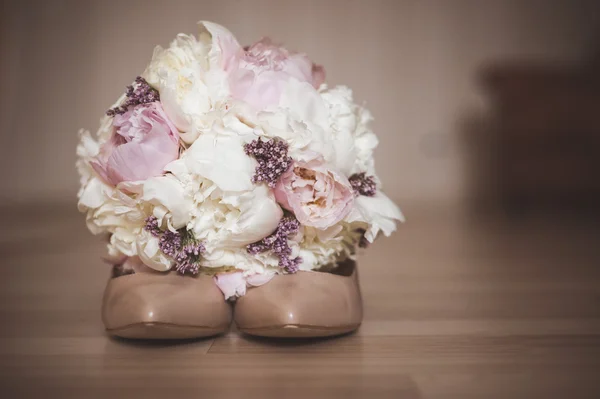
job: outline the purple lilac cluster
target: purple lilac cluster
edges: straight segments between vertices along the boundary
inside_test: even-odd
[[[145,79],[140,76],[135,78],[135,83],[126,87],[126,99],[121,105],[108,110],[106,113],[109,116],[113,116],[127,112],[129,107],[142,104],[146,104],[158,101],[160,100],[159,92],[150,86]]]
[[[160,228],[156,217],[152,216],[146,219],[146,223],[144,229],[149,232],[154,236],[159,238],[159,249],[166,255],[174,259],[175,263],[175,269],[182,274],[188,273],[195,274],[199,273],[199,263],[200,257],[205,250],[204,244],[195,239],[192,233],[188,232],[185,228],[175,231],[167,230],[163,232]]]
[[[284,216],[280,221],[275,232],[269,236],[255,243],[249,244],[247,248],[248,253],[254,255],[268,251],[272,251],[279,259],[279,267],[290,273],[296,273],[302,260],[300,257],[291,258],[292,251],[287,240],[299,232],[300,224],[297,219],[292,216]]]
[[[159,243],[159,248],[164,254],[175,259],[181,249],[182,243],[182,234],[178,231],[174,232],[170,230],[166,230],[160,238]]]
[[[280,176],[288,170],[292,163],[292,158],[288,156],[288,146],[286,142],[280,139],[271,139],[267,141],[262,141],[260,137],[258,139],[244,145],[244,149],[246,154],[253,157],[257,160],[258,164],[255,170],[255,174],[252,178],[252,183],[266,182],[270,188],[274,188]]]
[[[175,266],[177,271],[183,274],[187,272],[194,274],[198,274],[199,270],[199,257],[205,250],[203,243],[199,242],[192,238],[184,245],[180,251],[175,257],[176,264]]]
[[[145,223],[144,230],[148,231],[150,233],[155,237],[159,237],[162,233],[158,224],[158,221],[156,217],[152,216],[149,217],[145,219]]]
[[[376,184],[374,176],[367,176],[365,172],[355,173],[349,177],[349,181],[354,191],[358,195],[362,195],[371,197],[376,194]]]

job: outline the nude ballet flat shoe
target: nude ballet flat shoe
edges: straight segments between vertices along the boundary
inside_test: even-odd
[[[111,278],[105,290],[102,308],[102,319],[108,334],[126,338],[151,339],[178,339],[204,337],[219,334],[228,330],[232,316],[231,306],[225,301],[221,292],[216,286],[212,277],[205,275],[193,276],[182,276],[173,272],[168,274],[138,273]]]
[[[235,304],[234,319],[239,330],[244,333],[257,336],[272,337],[321,337],[338,335],[354,331],[360,326],[362,319],[362,302],[355,261],[346,261],[337,268],[336,273],[312,272],[301,271],[294,274],[278,275],[264,285],[248,290],[245,296],[239,298]]]

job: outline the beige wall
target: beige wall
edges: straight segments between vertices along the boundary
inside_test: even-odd
[[[76,133],[81,126],[94,130],[102,113],[121,93],[124,86],[146,66],[155,44],[165,45],[180,31],[194,34],[196,20],[207,19],[226,25],[245,44],[267,34],[291,48],[305,51],[316,61],[325,65],[330,84],[346,84],[353,88],[358,101],[366,101],[376,119],[374,127],[382,143],[377,153],[378,169],[390,196],[400,200],[451,201],[465,198],[468,175],[461,121],[473,113],[485,111],[486,103],[476,84],[477,71],[485,62],[523,57],[551,62],[576,61],[594,49],[594,26],[598,15],[593,1],[508,1],[474,0],[404,1],[353,0],[161,1],[3,1],[1,16],[1,147],[2,188],[0,202],[51,200],[73,200],[79,183],[74,169]]]

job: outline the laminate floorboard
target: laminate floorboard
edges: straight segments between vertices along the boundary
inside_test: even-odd
[[[366,318],[359,332],[335,339],[289,340],[260,339],[244,336],[235,330],[216,338],[178,342],[136,342],[106,337],[99,316],[100,301],[109,272],[101,260],[105,245],[86,231],[83,218],[70,207],[40,206],[33,214],[17,207],[0,210],[4,226],[0,234],[1,266],[0,271],[0,397],[7,398],[309,398],[600,398],[600,230],[597,223],[534,217],[508,220],[497,217],[469,217],[453,210],[434,212],[417,208],[406,212],[409,220],[393,237],[379,240],[358,259]]]

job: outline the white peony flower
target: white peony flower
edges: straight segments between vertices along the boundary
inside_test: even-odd
[[[112,133],[112,119],[105,115],[100,119],[100,126],[96,133],[95,138],[93,138],[88,130],[80,129],[78,133],[79,141],[76,148],[77,161],[76,162],[76,168],[80,177],[80,189],[78,193],[78,198],[82,197],[87,185],[96,175],[89,162],[98,156],[101,147],[110,137]],[[122,101],[125,96],[123,95],[118,101]]]
[[[179,159],[167,165],[168,175],[149,179],[143,183],[142,201],[153,206],[153,214],[163,226],[167,225],[173,229],[186,228],[206,247],[200,265],[206,267],[236,267],[242,270],[263,270],[265,263],[246,253],[246,246],[267,236],[275,230],[283,214],[272,193],[266,185],[254,185],[251,180],[257,162],[244,154],[243,143],[253,138],[238,135],[221,125],[212,132],[203,133]],[[154,269],[170,267],[156,250],[157,246],[147,235],[142,235],[137,246],[140,258]]]
[[[137,238],[143,227],[146,213],[143,205],[118,189],[109,186],[95,176],[87,182],[82,191],[78,204],[79,211],[86,213],[86,220],[88,228],[93,234],[110,233],[109,256],[117,256],[121,254],[129,256],[137,256],[136,243]]]
[[[180,130],[183,141],[189,144],[193,142],[203,130],[208,129],[212,123],[210,112],[228,100],[229,92],[228,85],[222,65],[219,46],[212,46],[213,35],[223,34],[226,29],[216,24],[206,22],[200,24],[201,35],[199,40],[189,35],[179,34],[166,50],[158,45],[154,51],[152,61],[142,75],[148,83],[159,91],[162,104],[167,114],[176,127]]]
[[[331,139],[334,147],[332,163],[341,171],[349,176],[354,173],[365,172],[369,175],[376,175],[374,167],[373,152],[378,143],[377,138],[367,125],[373,120],[369,111],[353,102],[352,92],[348,87],[338,86],[322,92],[322,97],[329,110],[329,121],[331,128]]]
[[[153,216],[157,217],[159,224],[163,225],[163,220],[167,219],[168,225],[175,229],[181,228],[187,225],[190,220],[190,214],[194,205],[192,197],[187,195],[185,186],[173,175],[168,175],[151,178],[143,182],[141,200],[153,205]]]
[[[357,116],[357,126],[354,134],[355,138],[356,158],[356,162],[351,172],[352,173],[356,173],[365,172],[369,175],[377,176],[375,170],[373,153],[379,142],[377,137],[370,129],[369,124],[373,119],[371,114],[367,109],[357,106],[356,112]]]
[[[149,232],[142,230],[136,240],[136,247],[137,253],[142,262],[149,267],[155,270],[162,271],[170,270],[174,263],[172,259],[162,253],[159,248],[159,238],[152,236]]]
[[[277,257],[270,254],[264,254],[252,255],[248,253],[244,247],[240,248],[222,248],[214,249],[204,254],[200,261],[201,266],[209,268],[231,267],[241,271],[247,276],[256,275],[268,275],[272,274],[274,270],[279,270]]]
[[[192,173],[210,180],[221,190],[238,192],[251,190],[255,187],[251,180],[255,167],[255,161],[244,153],[244,141],[241,137],[234,134],[227,134],[222,130],[218,132],[203,133],[186,152],[182,157],[185,161],[187,169]]]
[[[369,242],[373,242],[380,231],[387,237],[396,230],[396,221],[405,222],[404,217],[400,210],[386,195],[381,192],[377,192],[374,197],[362,196],[358,196],[355,200],[353,209],[344,221],[351,223],[358,222],[367,225],[365,237]]]
[[[106,132],[110,129],[105,117],[98,132],[99,141],[94,140],[88,131],[80,130],[80,141],[77,147],[78,160],[76,164],[80,177],[81,187],[78,193],[78,209],[86,214],[86,223],[89,230],[94,234],[101,234],[106,233],[110,234],[108,250],[110,258],[117,258],[123,255],[132,256],[137,255],[136,244],[137,236],[141,230],[145,218],[143,208],[136,200],[116,188],[109,186],[97,176],[90,164],[91,160],[99,154],[100,142],[106,139]]]
[[[295,239],[298,243],[298,254],[302,259],[300,266],[300,270],[312,270],[331,265],[354,254],[354,246],[360,237],[358,233],[352,229],[348,224],[340,223],[325,231],[305,226],[301,229],[301,233]]]
[[[212,248],[241,247],[261,239],[273,232],[282,216],[282,210],[275,200],[273,193],[264,185],[254,185],[251,180],[257,163],[244,153],[243,144],[253,138],[239,136],[221,126],[217,132],[203,133],[182,157],[177,165],[180,179],[186,182],[197,182],[191,184],[191,188],[198,188],[192,193],[196,207],[191,211],[192,219],[188,226],[197,239],[206,241],[205,245],[208,251]]]
[[[288,143],[290,156],[297,160],[305,160],[312,153],[318,153],[337,170],[348,176],[354,173],[365,172],[369,175],[375,175],[373,152],[379,141],[367,125],[372,121],[371,113],[353,102],[351,90],[344,86],[318,91],[308,84],[292,80],[286,86],[278,107],[272,107],[266,111],[260,112],[254,117],[245,117],[255,129],[255,134],[267,138],[278,137],[284,139]]]
[[[277,137],[286,141],[288,145],[288,155],[294,159],[307,161],[314,157],[314,154],[323,154],[324,159],[331,158],[333,149],[333,145],[328,139],[328,135],[327,126],[321,126],[297,119],[287,110],[282,109],[276,112],[268,111],[259,113],[256,120],[255,133],[259,136],[268,139]]]
[[[301,82],[292,78],[286,85],[281,97],[278,108],[287,110],[298,120],[323,127],[327,126],[328,122],[328,110],[324,101],[321,95],[313,86],[306,82]]]

